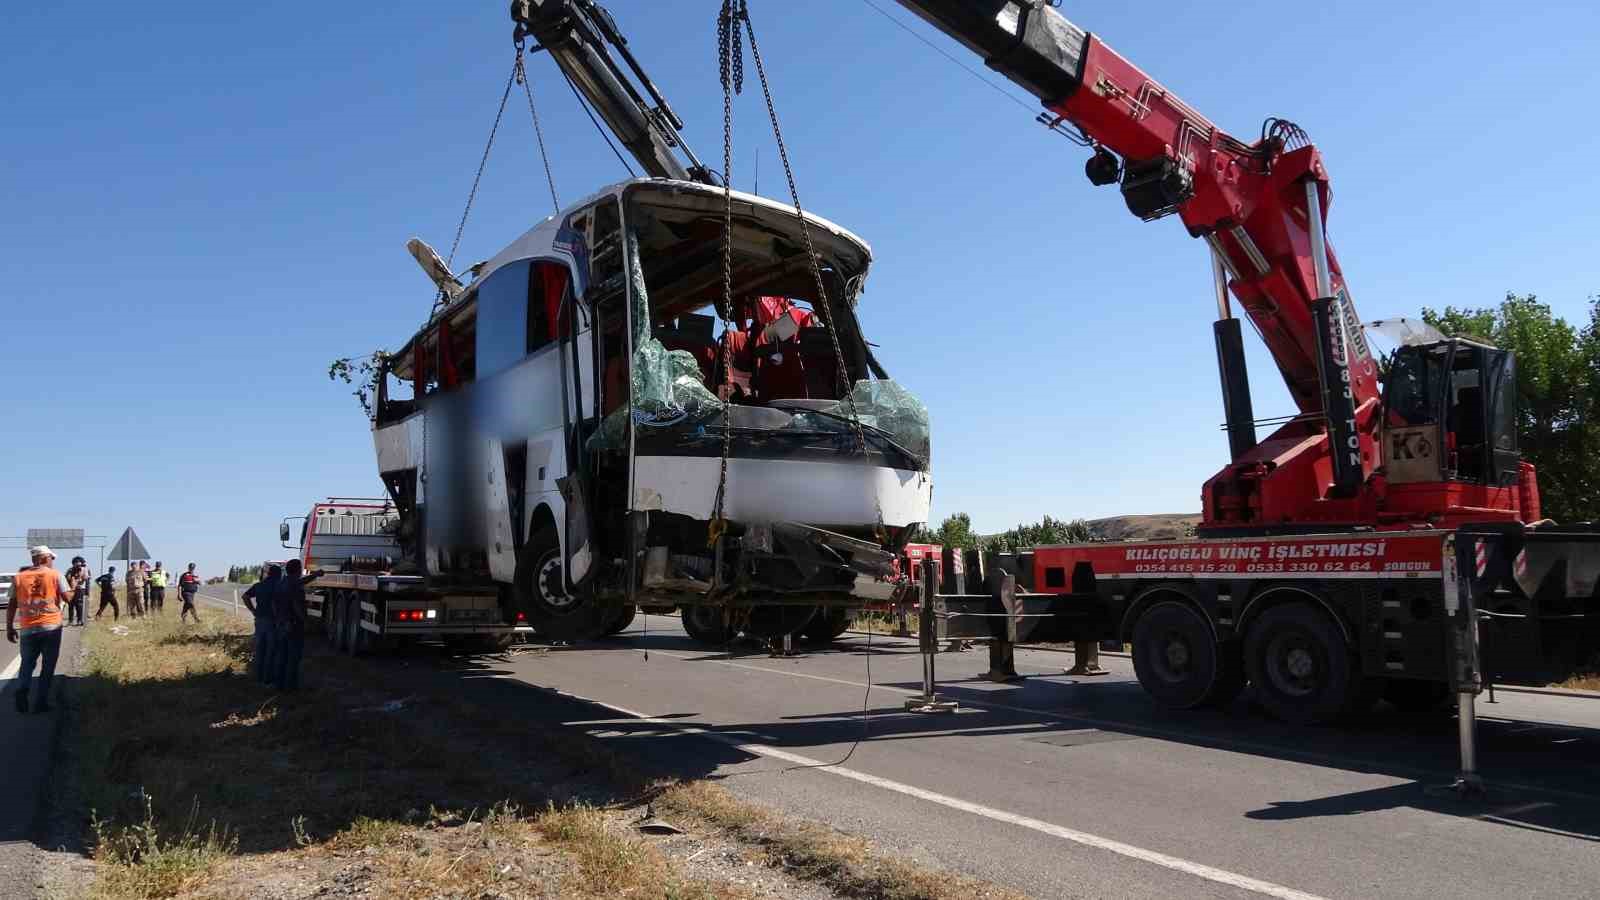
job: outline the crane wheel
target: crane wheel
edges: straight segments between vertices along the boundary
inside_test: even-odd
[[[1227,702],[1237,695],[1240,681],[1236,674],[1237,666],[1230,663],[1202,614],[1185,602],[1161,601],[1146,609],[1135,624],[1132,637],[1133,657],[1136,674],[1144,690],[1161,705],[1176,709],[1188,709],[1210,704]]]
[[[1362,679],[1356,658],[1336,623],[1321,609],[1304,602],[1292,602],[1266,609],[1250,626],[1245,641],[1245,660],[1256,701],[1276,718],[1296,724],[1322,724],[1344,719],[1372,698]]]
[[[566,586],[563,561],[558,536],[553,526],[545,525],[534,534],[520,556],[515,581],[517,610],[524,613],[528,622],[545,638],[560,641],[588,641],[602,636],[620,613],[619,604],[602,602],[592,591],[569,595]]]

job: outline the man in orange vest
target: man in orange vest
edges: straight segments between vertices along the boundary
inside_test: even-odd
[[[17,677],[16,706],[18,712],[26,713],[34,665],[42,660],[39,697],[33,708],[36,714],[50,711],[49,690],[59,655],[62,635],[62,608],[70,598],[65,578],[51,566],[56,556],[48,547],[41,545],[30,549],[32,565],[19,571],[14,578],[12,601],[7,610],[7,639],[14,644],[20,642],[20,670]]]

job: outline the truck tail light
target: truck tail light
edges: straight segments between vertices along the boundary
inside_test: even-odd
[[[424,610],[402,610],[390,610],[390,620],[397,622],[420,622],[429,617]]]

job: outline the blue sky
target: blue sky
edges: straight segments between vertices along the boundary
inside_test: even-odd
[[[80,527],[113,537],[131,523],[168,565],[196,560],[207,573],[274,554],[277,519],[303,512],[317,495],[378,493],[366,423],[348,390],[325,379],[328,360],[402,342],[429,311],[431,292],[402,247],[412,234],[447,249],[511,61],[506,3],[171,3],[105,16],[58,4],[9,4],[0,78],[7,86],[0,167],[0,294],[12,417],[4,427],[0,536],[35,527]],[[1208,256],[1174,219],[1140,224],[1113,190],[1087,184],[1081,151],[857,0],[750,0],[807,207],[864,235],[876,253],[861,316],[889,371],[927,401],[934,419],[936,516],[965,509],[985,531],[1036,518],[1198,510],[1200,485],[1226,458],[1212,344]],[[1509,290],[1536,293],[1574,321],[1600,286],[1596,258],[1600,9],[1585,3],[1096,4],[1068,1],[1062,9],[1235,135],[1253,136],[1269,114],[1297,120],[1323,149],[1336,188],[1329,231],[1364,317],[1417,313],[1422,305],[1489,305]],[[715,76],[714,0],[612,0],[613,12],[705,159],[721,159],[720,95]],[[526,111],[512,101],[459,257],[482,260],[550,212]],[[545,58],[530,65],[564,203],[623,175]],[[781,196],[780,171],[753,82],[737,107],[735,183],[746,190],[758,152],[764,193]],[[1266,356],[1251,347],[1257,415],[1288,413],[1290,405]]]

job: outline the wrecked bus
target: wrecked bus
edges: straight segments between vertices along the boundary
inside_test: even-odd
[[[441,584],[495,584],[506,616],[555,639],[585,639],[605,633],[637,607],[678,606],[692,637],[720,643],[742,630],[759,637],[842,632],[850,608],[894,599],[894,559],[914,530],[928,519],[931,493],[929,420],[923,404],[889,378],[862,334],[855,310],[871,259],[869,247],[851,232],[818,217],[806,216],[827,296],[820,299],[795,208],[735,191],[730,244],[731,304],[724,304],[723,189],[693,182],[656,178],[621,182],[544,222],[477,267],[465,286],[435,264],[441,301],[425,325],[398,350],[379,356],[372,432],[381,478],[400,516],[396,532],[404,559],[397,566]]]

